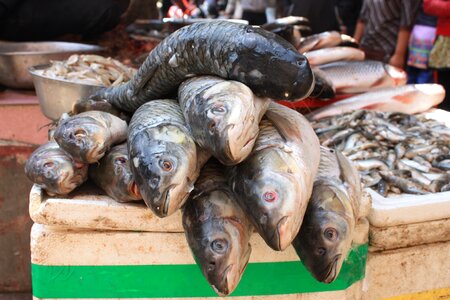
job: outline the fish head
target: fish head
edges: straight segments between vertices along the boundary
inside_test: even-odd
[[[104,166],[100,180],[103,180],[105,186],[109,189],[109,193],[115,195],[117,199],[129,200],[130,199],[138,200],[142,198],[130,168],[128,157],[127,144],[122,144],[112,148],[100,162],[100,166]]]
[[[233,165],[238,163],[247,157],[252,149],[259,131],[258,125],[259,121],[260,107],[255,105],[252,91],[242,83],[234,81],[222,81],[206,91],[202,94],[202,98],[207,99],[200,108],[204,113],[207,122],[202,118],[194,122],[199,130],[203,131],[203,136],[205,137],[206,145],[212,152],[216,158],[226,165]]]
[[[129,145],[129,153],[131,170],[145,203],[152,209],[154,213],[160,217],[164,217],[172,214],[184,203],[193,188],[194,179],[192,177],[196,169],[197,156],[195,143],[190,139],[182,143],[177,139],[186,139],[186,135],[178,130],[177,126],[167,125],[138,133]],[[164,135],[167,139],[161,140]]]
[[[56,129],[54,135],[56,142],[76,160],[91,163],[96,162],[102,158],[108,149],[109,145],[108,141],[110,137],[110,133],[107,125],[102,122],[102,120],[87,116],[83,116],[77,115],[77,116],[60,121],[60,123]]]
[[[300,202],[298,198],[301,193],[299,182],[294,174],[297,171],[295,161],[289,159],[285,160],[281,159],[277,153],[273,153],[265,158],[271,161],[273,164],[271,168],[252,169],[250,165],[253,165],[252,160],[257,157],[251,157],[249,167],[242,169],[245,174],[243,185],[243,196],[248,213],[259,233],[270,247],[275,250],[283,250],[287,248],[298,233],[301,224],[302,216],[299,211]]]
[[[74,162],[71,156],[63,150],[55,143],[49,143],[38,148],[29,158],[25,166],[25,173],[30,180],[42,187],[50,194],[59,194],[63,195],[69,193],[84,182],[87,177],[88,165],[83,163]]]
[[[314,78],[307,58],[298,52],[294,46],[279,36],[273,33],[260,28],[248,26],[237,50],[235,60],[230,74],[230,78],[246,83],[259,96],[268,97],[278,100],[282,100],[303,99],[309,95],[314,87]]]
[[[191,200],[188,204],[183,215],[183,223],[188,240],[196,261],[200,266],[204,275],[217,294],[220,296],[226,296],[233,292],[240,280],[249,260],[251,251],[251,246],[248,240],[250,232],[248,226],[242,223],[240,219],[233,216],[225,216],[217,217],[217,214],[209,214],[207,209],[201,214],[191,214],[186,217],[186,210],[190,210]],[[192,200],[193,201],[204,201],[200,198],[213,198],[211,210],[215,207],[222,206],[231,200],[228,194],[219,190],[217,190]],[[218,203],[220,199],[223,203]]]
[[[348,197],[344,191],[339,187],[328,185],[315,185],[312,196],[299,233],[293,244],[302,261],[305,266],[318,281],[326,283],[330,283],[334,281],[338,275],[350,249],[352,239],[351,235],[352,231],[348,218],[342,213],[345,209],[342,205],[341,199]]]

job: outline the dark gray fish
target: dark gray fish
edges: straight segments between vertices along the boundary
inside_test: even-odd
[[[115,116],[105,112],[97,111],[88,111],[59,121],[59,123],[54,134],[54,138],[61,148],[68,152],[75,160],[90,163],[94,163],[98,161],[104,156],[105,152],[109,150],[111,146],[125,141],[127,137],[127,126],[126,122]]]
[[[88,165],[84,163],[76,162],[73,159],[67,152],[60,148],[56,142],[49,142],[41,146],[34,151],[25,164],[25,174],[30,180],[44,189],[50,195],[66,195],[85,182],[88,176]]]
[[[251,152],[259,131],[259,122],[267,109],[270,100],[266,99],[256,98],[248,87],[241,83],[236,81],[225,80],[218,77],[208,76],[203,76],[190,79],[182,83],[179,89],[179,102],[192,136],[199,146],[208,151],[222,163],[226,165],[234,165],[245,159]]]
[[[351,164],[339,151],[321,147],[320,152],[321,156],[318,175],[315,180],[312,195],[299,233],[293,242],[294,247],[305,266],[319,282],[332,283],[339,274],[341,267],[351,248],[355,227],[360,214],[360,204],[362,193],[358,171]]]
[[[206,162],[209,157],[204,151],[197,147],[186,125],[179,104],[174,100],[155,100],[141,106],[134,114],[129,126],[128,141],[128,147],[131,170],[144,201],[158,217],[164,217],[172,214],[184,204],[194,187],[194,183],[198,176],[202,165]]]
[[[128,157],[127,143],[122,144],[114,147],[100,160],[98,164],[92,164],[89,168],[89,177],[93,180],[95,184],[101,188],[111,197],[119,202],[125,202],[143,200],[138,187],[134,180],[133,176],[131,172]]]
[[[205,277],[219,296],[226,296],[233,292],[240,280],[250,257],[251,247],[249,241],[252,231],[251,223],[237,203],[234,195],[227,183],[223,173],[224,166],[215,161],[210,161],[205,165],[183,210],[183,225],[188,243]]]
[[[172,34],[160,43],[153,49],[132,80],[122,85],[101,90],[92,98],[105,100],[122,110],[132,112],[144,103],[148,101],[166,96],[176,89],[179,84],[188,78],[197,75],[214,75],[224,78],[240,81],[249,87],[258,96],[276,99],[297,100],[307,97],[312,90],[314,80],[307,59],[296,50],[291,44],[275,34],[260,28],[226,21],[216,21],[212,22],[200,22],[182,28]]]
[[[270,103],[266,116],[269,120],[263,119],[260,124],[260,132],[252,152],[247,159],[229,170],[229,182],[238,199],[239,203],[252,221],[259,233],[268,245],[275,250],[283,250],[287,248],[298,233],[308,201],[312,191],[313,180],[318,169],[320,151],[318,139],[311,126],[303,116],[295,111],[275,103]]]

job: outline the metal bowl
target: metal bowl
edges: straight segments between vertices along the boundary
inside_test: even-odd
[[[65,60],[72,54],[95,53],[102,52],[104,48],[97,46],[84,44],[64,42],[0,42],[0,84],[11,88],[28,89],[33,89],[33,82],[28,70],[29,67],[48,63],[52,60]]]
[[[39,70],[43,70],[49,68],[52,64],[46,64],[44,65],[40,65],[29,68],[29,72],[31,75],[39,101],[42,113],[48,118],[52,120],[58,120],[62,114],[71,111],[74,104],[81,98],[85,98],[104,87],[100,86],[78,83],[66,80],[47,77],[39,74]]]

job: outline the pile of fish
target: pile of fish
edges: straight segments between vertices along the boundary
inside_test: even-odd
[[[97,55],[80,55],[74,54],[64,61],[51,61],[51,65],[48,68],[36,71],[43,76],[51,78],[67,80],[73,82],[84,84],[103,86],[107,87],[111,86],[115,86],[128,81],[134,76],[136,70],[128,67],[116,60],[111,58],[107,58]]]
[[[312,122],[313,127],[320,140],[322,145],[338,150],[348,157],[359,171],[364,185],[373,189],[385,197],[400,194],[423,194],[450,191],[450,128],[439,122],[431,119],[427,119],[424,115],[413,115],[400,113],[357,110],[355,111],[328,117]]]
[[[28,177],[51,194],[68,194],[87,179],[87,175],[111,197],[121,202],[142,200],[158,217],[167,217],[182,208],[185,234],[189,245],[204,275],[217,294],[223,296],[232,293],[239,282],[251,255],[250,236],[255,230],[272,249],[280,251],[292,244],[307,268],[317,280],[329,283],[335,280],[354,242],[353,234],[358,223],[364,222],[370,204],[361,202],[361,189],[358,172],[341,153],[321,146],[312,126],[302,114],[274,102],[269,98],[291,100],[307,97],[314,89],[314,78],[306,58],[294,47],[276,35],[259,28],[223,21],[196,23],[179,30],[156,46],[131,81],[115,87],[106,87],[82,102],[92,109],[110,107],[133,114],[129,124],[109,112],[93,110],[62,117],[53,133],[53,140],[36,150],[25,165]]]

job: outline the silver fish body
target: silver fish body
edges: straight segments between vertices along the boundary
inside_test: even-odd
[[[183,209],[183,225],[188,243],[205,277],[219,296],[226,296],[233,292],[240,280],[250,257],[251,247],[249,241],[252,231],[252,225],[236,201],[235,196],[227,184],[223,171],[223,167],[217,162],[210,160],[203,168],[188,201]]]
[[[341,115],[348,112],[356,110],[366,109],[387,112],[399,112],[409,114],[423,112],[436,105],[442,102],[445,96],[445,91],[441,85],[435,84],[413,84],[409,85],[386,88],[351,97],[344,100],[333,103],[325,107],[317,109],[306,116],[311,120],[317,120],[324,117]]]
[[[201,167],[206,161],[209,156],[203,153],[204,151],[197,147],[186,125],[180,108],[176,100],[154,100],[143,105],[135,112],[129,125],[128,142],[128,147],[131,170],[144,201],[158,217],[164,217],[172,214],[184,204],[193,188]]]
[[[111,114],[99,111],[89,111],[64,119],[60,120],[54,134],[54,138],[61,148],[68,152],[75,160],[90,163],[94,163],[99,161],[109,149],[113,145],[120,143],[126,140],[127,136],[127,126],[126,122]]]
[[[319,146],[318,139],[310,125],[299,113],[275,103],[271,103],[266,114],[267,119],[260,122],[260,132],[252,152],[247,159],[240,164],[231,168],[229,174],[229,182],[238,199],[239,203],[252,221],[259,233],[268,245],[275,250],[283,250],[290,245],[300,228],[306,208],[312,189],[313,179],[317,171],[319,160]]]
[[[306,52],[304,54],[312,66],[316,66],[338,61],[345,61],[354,60],[359,61],[364,60],[365,55],[363,51],[356,48],[350,47],[331,47],[329,48],[319,49]]]
[[[100,163],[90,165],[89,170],[89,176],[97,186],[101,188],[112,198],[119,202],[126,202],[143,200],[132,174],[128,158],[128,153],[127,144],[125,143],[113,147],[106,154],[99,162]]]
[[[310,51],[324,48],[333,47],[339,45],[342,41],[341,35],[336,31],[329,31],[316,34],[312,35],[301,39],[298,48],[299,53],[304,53]]]
[[[267,108],[270,100],[255,97],[250,89],[240,82],[227,80],[211,76],[202,76],[189,79],[179,87],[179,100],[187,125],[190,129],[195,141],[203,148],[208,151],[222,163],[226,165],[233,165],[239,163],[247,157],[252,149],[259,131],[258,124]]]
[[[48,142],[35,150],[25,164],[25,174],[30,180],[44,189],[50,195],[65,195],[69,193],[86,181],[88,173],[88,165],[84,163],[76,162],[67,152],[60,148],[56,142]]]
[[[337,94],[355,93],[359,93],[368,91],[374,89],[397,86],[406,84],[406,73],[402,70],[378,61],[365,60],[363,61],[340,61],[318,66],[318,68],[324,72],[329,80],[332,82]]]
[[[318,174],[315,180],[313,191],[300,232],[292,244],[306,267],[319,282],[332,283],[338,276],[343,262],[346,258],[351,248],[355,227],[360,216],[360,204],[362,193],[358,172],[344,156],[338,151],[321,147],[321,156]]]

